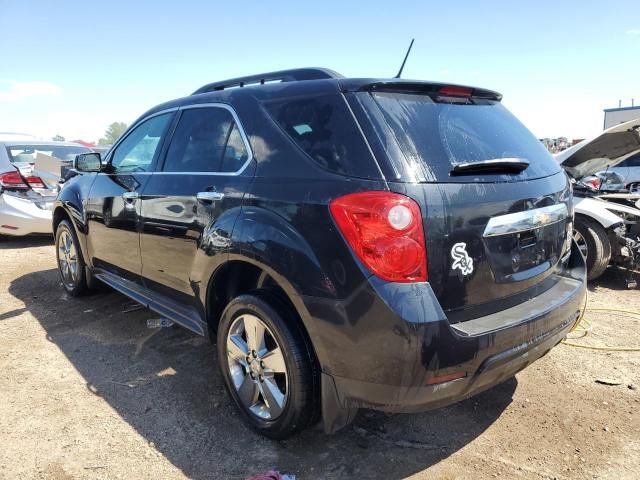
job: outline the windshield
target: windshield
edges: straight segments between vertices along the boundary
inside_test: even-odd
[[[401,150],[413,170],[421,170],[424,178],[436,181],[482,181],[485,176],[490,181],[514,181],[543,177],[559,172],[560,168],[540,142],[505,108],[497,101],[470,98],[454,102],[435,101],[429,95],[408,93],[375,92],[370,94],[383,115],[385,123],[389,126]],[[498,159],[517,159],[529,162],[529,167],[519,174],[498,175],[494,173],[476,174],[470,177],[454,177],[449,174],[456,165]]]
[[[34,164],[38,153],[54,157],[62,161],[73,161],[76,155],[83,153],[88,153],[93,150],[85,147],[77,146],[51,145],[26,145],[16,145],[7,147],[9,158],[12,163],[25,164]]]

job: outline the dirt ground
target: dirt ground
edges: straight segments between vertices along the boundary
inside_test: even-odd
[[[251,474],[274,468],[302,479],[372,478],[459,479],[640,479],[640,353],[594,351],[562,345],[508,382],[454,406],[422,414],[393,416],[361,411],[354,425],[330,437],[312,429],[284,442],[267,441],[245,428],[226,394],[216,364],[214,347],[182,328],[148,329],[146,319],[157,317],[146,309],[125,313],[131,302],[110,290],[77,300],[64,294],[55,269],[54,248],[49,239],[40,239],[0,240],[0,478],[86,479],[209,479],[242,479]],[[582,343],[640,346],[639,321],[613,313],[590,313],[593,330]],[[590,306],[640,310],[640,291],[625,289],[620,272],[610,271],[590,289]],[[602,385],[596,379],[619,385]]]

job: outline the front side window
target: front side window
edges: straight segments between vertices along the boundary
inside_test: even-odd
[[[186,109],[183,113],[177,126],[168,150],[163,170],[167,172],[192,172],[231,173],[238,172],[245,164],[249,158],[249,154],[238,127],[231,112],[224,108],[216,107]]]
[[[116,148],[111,158],[111,167],[116,173],[133,172],[149,172],[153,170],[160,143],[163,136],[172,118],[172,113],[161,114],[144,121],[132,130]]]

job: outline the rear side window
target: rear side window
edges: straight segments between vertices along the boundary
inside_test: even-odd
[[[317,164],[327,170],[344,175],[368,178],[380,178],[379,171],[351,112],[342,96],[337,94],[310,97],[271,102],[265,105],[270,115],[288,136]]]
[[[169,172],[191,172],[234,173],[239,171],[245,164],[249,158],[249,154],[239,129],[231,112],[224,108],[218,107],[191,108],[184,111],[178,123],[168,150],[163,170]]]
[[[505,180],[517,180],[538,178],[558,173],[560,168],[541,143],[505,108],[498,101],[484,100],[472,100],[462,103],[443,103],[434,101],[428,95],[418,94],[377,92],[372,94],[362,93],[373,97],[375,105],[380,109],[402,152],[413,169],[422,169],[425,177],[440,181],[457,181],[462,182],[477,181],[488,174],[455,177],[450,175],[452,168],[457,164],[496,159],[513,158],[528,160],[531,165],[520,174],[505,176]],[[490,175],[494,181],[496,174]]]

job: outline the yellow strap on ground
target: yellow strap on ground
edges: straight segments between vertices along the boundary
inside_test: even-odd
[[[587,308],[588,295],[585,295],[585,302],[583,310],[578,321],[571,331],[570,333],[576,333],[581,335],[568,340],[573,340],[585,337],[592,329],[592,324],[584,318],[587,311],[592,312],[610,312],[621,313],[631,315],[631,319],[636,320],[640,320],[640,312],[631,310],[603,308]],[[570,341],[563,340],[562,344],[569,346],[579,348],[603,351],[615,351],[636,352],[640,352],[640,347],[619,347],[613,346],[591,345],[581,344]]]

